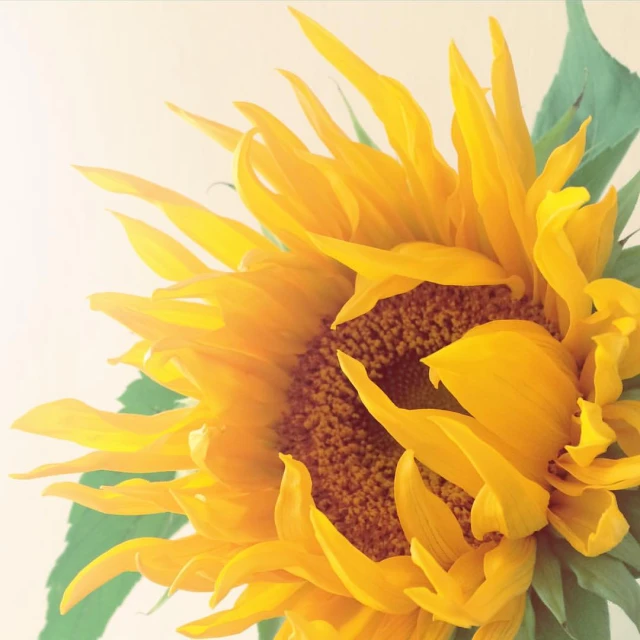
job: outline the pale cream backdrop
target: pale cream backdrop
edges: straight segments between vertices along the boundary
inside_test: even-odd
[[[110,290],[144,294],[162,283],[131,252],[120,225],[105,209],[116,209],[169,229],[160,213],[148,206],[97,190],[69,167],[73,163],[112,167],[137,174],[190,195],[221,214],[248,219],[234,193],[222,186],[207,189],[214,181],[231,179],[230,155],[181,121],[164,106],[165,99],[222,122],[244,126],[231,101],[248,100],[266,106],[312,141],[303,117],[287,85],[274,69],[287,68],[305,77],[344,126],[348,120],[332,79],[339,77],[308,44],[281,2],[43,2],[0,2],[0,257],[1,263],[0,478],[2,497],[0,638],[35,640],[44,622],[47,574],[63,546],[69,504],[38,495],[48,481],[10,482],[6,475],[48,461],[68,459],[78,452],[70,445],[9,431],[10,423],[34,404],[72,396],[104,409],[117,410],[116,398],[135,374],[130,368],[107,366],[106,358],[123,352],[133,337],[111,320],[88,311],[87,294]],[[489,82],[490,48],[487,19],[492,14],[502,22],[515,60],[525,112],[530,124],[560,59],[566,26],[563,2],[292,2],[345,40],[374,67],[405,82],[428,111],[442,149],[452,158],[448,135],[452,108],[447,81],[447,47],[453,37],[484,84]],[[209,612],[204,595],[179,594],[154,615],[142,616],[156,601],[164,589],[142,582],[108,625],[105,640],[176,640],[175,626]],[[586,9],[605,47],[635,71],[640,67],[640,4],[636,2],[589,2]],[[382,128],[346,83],[342,84],[377,142],[383,141]],[[615,180],[621,185],[640,167],[640,147],[636,144]],[[640,638],[620,611],[614,613],[614,639]],[[253,629],[240,637],[256,638]]]

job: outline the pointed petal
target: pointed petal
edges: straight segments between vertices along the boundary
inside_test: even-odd
[[[143,222],[116,212],[111,212],[123,226],[131,244],[136,252],[145,263],[162,278],[174,281],[181,281],[209,271],[209,268],[181,244],[165,233]]]
[[[465,606],[466,610],[483,621],[489,622],[513,599],[525,593],[531,584],[534,570],[536,554],[536,541],[534,536],[518,540],[502,539],[496,548],[487,552],[484,562],[485,580],[468,600]]]
[[[389,251],[318,235],[312,234],[311,238],[316,247],[326,255],[338,261],[366,278],[379,281],[392,276],[397,276],[446,285],[458,285],[462,286],[506,284],[511,287],[515,295],[521,295],[523,291],[522,281],[516,276],[509,276],[504,269],[481,254],[459,247],[447,247],[440,245],[422,242],[407,243],[396,247]]]
[[[578,263],[587,280],[591,281],[601,276],[610,257],[614,241],[614,228],[618,209],[617,200],[617,194],[615,188],[611,187],[605,196],[599,202],[582,207],[568,222],[566,228],[567,236],[575,252]]]
[[[523,594],[516,597],[503,608],[496,616],[497,620],[489,622],[481,626],[473,636],[473,640],[514,640],[521,626],[524,617],[526,602],[526,595]]]
[[[416,606],[403,594],[403,590],[394,585],[387,577],[381,567],[356,548],[339,532],[326,516],[316,509],[311,508],[311,520],[319,543],[333,569],[354,598],[366,605],[380,611],[397,614],[403,614],[412,611]]]
[[[443,501],[427,489],[413,458],[413,451],[406,451],[401,457],[398,463],[395,477],[394,492],[398,516],[407,539],[416,538],[444,568],[450,567],[458,557],[471,549],[465,540],[460,526],[454,514]]]
[[[516,274],[523,278],[529,288],[532,282],[530,256],[535,236],[535,225],[524,216],[525,191],[516,167],[509,155],[495,117],[488,104],[485,94],[453,43],[450,48],[450,80],[457,120],[470,160],[474,196],[490,243],[500,262],[509,273]]]
[[[283,615],[286,610],[293,608],[302,595],[312,587],[298,583],[253,583],[246,588],[232,609],[218,612],[206,617],[189,623],[179,628],[179,632],[190,638],[223,638],[239,633],[262,620]]]
[[[494,58],[492,68],[492,92],[498,125],[506,146],[510,155],[517,167],[525,188],[529,187],[533,182],[536,176],[536,168],[534,150],[522,110],[515,72],[509,49],[498,21],[494,18],[490,18],[490,27]]]
[[[575,377],[567,365],[569,357],[562,346],[544,330],[534,329],[531,322],[517,321],[506,323],[497,321],[472,330],[459,340],[423,359],[429,367],[432,381],[441,381],[467,411],[489,430],[520,453],[523,459],[533,459],[545,468],[547,463],[569,439],[569,429],[578,394]],[[514,415],[518,421],[518,435],[514,438],[513,425]]]
[[[534,248],[534,257],[538,268],[548,284],[558,297],[558,326],[568,342],[577,323],[591,314],[591,301],[584,290],[588,281],[578,262],[575,251],[568,238],[565,228],[567,223],[590,198],[588,191],[581,187],[569,187],[558,193],[548,192],[538,208],[537,213],[538,236]]]
[[[579,496],[564,495],[560,490],[553,493],[549,509],[549,522],[560,534],[564,536],[573,547],[583,555],[592,557],[605,553],[618,545],[629,530],[629,525],[618,507],[614,494],[610,491],[599,489],[588,489]]]
[[[134,176],[112,170],[88,167],[76,167],[84,176],[99,186],[111,192],[132,195],[147,201],[161,209],[179,229],[223,263],[234,269],[238,267],[244,255],[252,249],[259,248],[267,249],[273,246],[268,239],[241,223],[217,215],[191,200],[170,190]]]
[[[217,578],[214,596],[214,602],[220,602],[233,588],[251,581],[263,573],[282,570],[313,584],[326,591],[334,594],[348,597],[349,593],[334,572],[324,556],[310,554],[294,543],[279,541],[266,541],[254,545],[239,552],[223,567]]]
[[[473,534],[477,539],[482,540],[486,534],[497,531],[512,539],[525,538],[547,525],[546,510],[549,500],[549,493],[538,484],[522,475],[515,466],[474,433],[470,428],[457,418],[457,414],[451,412],[449,417],[440,416],[434,420],[467,457],[485,483],[476,496],[471,512],[471,526]]]
[[[580,436],[578,445],[569,445],[565,447],[566,451],[579,466],[586,467],[599,455],[605,452],[611,443],[616,440],[616,434],[602,418],[602,408],[597,404],[579,398],[578,403],[580,410]]]
[[[287,611],[286,617],[292,627],[293,635],[289,637],[298,640],[340,640],[337,630],[330,624],[327,621],[321,620],[308,621],[305,617],[298,613]]]
[[[275,523],[279,538],[284,541],[300,544],[311,553],[316,553],[320,551],[309,516],[311,507],[315,506],[312,496],[312,484],[309,472],[304,464],[295,460],[289,455],[280,454],[280,460],[284,463],[285,467],[275,509]]]
[[[466,457],[438,425],[430,419],[431,414],[424,410],[406,410],[396,407],[381,389],[370,380],[363,365],[344,353],[338,351],[338,357],[342,370],[356,389],[360,398],[373,417],[405,448],[413,450],[417,458],[430,469],[466,491],[471,495],[476,495],[482,486],[482,480]]]

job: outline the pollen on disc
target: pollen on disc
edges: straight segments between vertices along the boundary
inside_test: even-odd
[[[300,357],[293,371],[286,410],[277,428],[280,450],[307,465],[313,481],[313,496],[317,506],[356,547],[376,561],[409,553],[409,546],[397,516],[394,499],[394,480],[396,465],[404,450],[370,415],[340,368],[336,354],[339,349],[360,361],[369,375],[387,394],[396,405],[406,409],[431,408],[465,411],[441,384],[437,391],[429,381],[428,368],[419,360],[456,340],[473,327],[500,319],[529,320],[553,330],[544,317],[543,309],[525,299],[514,300],[508,287],[454,287],[425,283],[407,293],[380,301],[369,313],[331,329],[328,319]],[[468,541],[477,544],[470,531],[470,514],[473,498],[462,490],[419,464],[426,486],[445,501],[459,521]]]

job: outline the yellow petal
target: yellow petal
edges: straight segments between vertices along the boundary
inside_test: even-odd
[[[591,487],[612,490],[620,490],[630,488],[640,484],[640,455],[620,459],[596,458],[588,467],[581,467],[571,460],[569,456],[563,456],[557,460],[560,467],[571,474],[578,482],[575,492],[571,492],[570,495],[579,495],[584,492],[585,487]],[[568,492],[563,485],[561,490]]]
[[[523,594],[516,597],[503,608],[496,616],[497,620],[489,622],[481,626],[473,636],[473,640],[514,640],[521,626],[524,617],[526,602],[526,595]]]
[[[43,495],[65,498],[91,509],[113,515],[140,515],[162,513],[167,510],[163,507],[143,499],[124,495],[109,488],[97,489],[72,482],[62,482],[50,485],[43,491]]]
[[[170,190],[134,176],[112,170],[88,167],[77,167],[82,174],[97,185],[111,192],[132,195],[147,201],[161,209],[177,227],[216,258],[229,267],[236,269],[247,252],[256,248],[268,249],[273,246],[268,239],[239,222],[219,216],[191,200]]]
[[[66,440],[104,451],[121,452],[133,452],[153,444],[164,435],[172,433],[184,427],[192,413],[191,409],[179,409],[160,413],[153,416],[145,416],[101,411],[93,408],[77,400],[67,399],[44,404],[31,410],[13,424],[12,428],[30,433]]]
[[[428,119],[406,89],[398,82],[380,75],[325,29],[315,22],[295,9],[291,9],[313,46],[356,87],[370,104],[385,127],[390,143],[398,155],[407,173],[409,184],[420,211],[425,227],[428,239],[448,241],[450,232],[447,219],[442,216],[444,202],[452,187],[453,176],[451,170],[435,149]],[[438,234],[435,238],[428,238],[434,228]],[[416,139],[420,139],[420,144],[415,144]]]
[[[502,539],[496,548],[487,552],[484,562],[485,580],[467,601],[465,607],[467,611],[485,622],[489,622],[513,599],[525,593],[530,586],[533,577],[536,555],[536,541],[534,536],[517,540]]]
[[[582,205],[589,200],[589,193],[582,187],[570,187],[558,193],[548,192],[537,211],[538,236],[534,248],[534,255],[537,266],[548,284],[558,297],[558,325],[569,344],[577,323],[591,314],[591,301],[584,291],[587,280],[578,262],[575,251],[568,238],[565,228],[568,221],[574,216]]]
[[[161,277],[174,281],[184,280],[209,271],[208,267],[182,245],[170,236],[143,222],[118,213],[112,212],[117,219],[122,224],[135,251],[148,266]]]
[[[591,121],[590,117],[584,121],[575,135],[568,141],[554,150],[549,157],[542,173],[538,176],[528,192],[526,198],[526,207],[527,215],[534,218],[539,206],[549,192],[559,192],[580,164],[584,153],[586,142],[587,127]]]
[[[147,453],[139,451],[131,452],[94,452],[67,462],[42,465],[26,473],[11,474],[11,477],[18,479],[31,479],[51,476],[102,470],[130,473],[146,473],[182,470],[189,470],[194,468],[194,463],[190,456],[159,452]]]
[[[330,624],[327,621],[321,620],[308,621],[305,617],[298,613],[288,611],[285,616],[291,625],[293,633],[289,636],[290,640],[339,640],[339,636],[337,630]]]
[[[453,43],[450,48],[450,80],[457,120],[470,160],[474,196],[490,243],[500,262],[509,273],[518,275],[525,280],[528,290],[532,283],[532,270],[529,258],[535,235],[535,226],[524,216],[524,205],[525,191],[516,167],[509,155],[494,115],[491,111],[483,91]]]
[[[361,400],[371,414],[390,434],[398,442],[405,448],[413,450],[416,456],[425,466],[466,491],[471,495],[476,495],[482,486],[482,480],[468,459],[431,418],[433,414],[427,410],[407,410],[398,408],[375,383],[370,380],[363,365],[344,353],[338,351],[338,357],[342,370],[356,389]]]
[[[546,332],[531,328],[532,322],[516,321],[507,324],[498,321],[469,332],[459,340],[423,359],[429,367],[432,381],[441,381],[467,411],[489,430],[520,453],[523,459],[535,460],[546,469],[546,465],[568,441],[571,418],[576,409],[577,389],[575,376],[567,367],[568,355],[560,344]],[[515,418],[518,424],[517,436],[513,433]]]
[[[616,433],[618,442],[627,456],[631,456],[640,455],[640,402],[624,400],[608,405],[603,408],[603,417]]]
[[[224,325],[220,310],[214,306],[174,300],[157,300],[128,294],[114,293],[99,293],[90,296],[91,309],[103,312],[147,340],[160,340],[174,335],[195,340],[206,340],[207,335]]]
[[[607,450],[610,444],[616,440],[616,434],[603,419],[601,406],[579,398],[578,403],[580,410],[580,436],[578,445],[569,445],[565,447],[567,452],[578,465],[586,467],[599,455]]]
[[[397,614],[408,613],[416,607],[403,593],[402,589],[395,586],[387,577],[381,567],[356,548],[339,532],[326,516],[316,509],[311,508],[311,521],[319,543],[334,571],[354,598],[366,605],[380,611]]]
[[[467,457],[485,483],[476,496],[471,513],[471,526],[473,535],[481,541],[486,534],[497,531],[512,539],[524,538],[547,525],[546,510],[549,500],[549,493],[539,485],[521,474],[515,466],[474,433],[470,428],[457,418],[457,414],[451,412],[449,417],[439,416],[434,420]]]
[[[167,102],[168,107],[175,113],[207,135],[227,150],[234,152],[243,135],[241,131],[207,119],[184,110]],[[265,177],[276,190],[280,191],[286,183],[286,179],[269,150],[263,144],[255,143],[254,146],[252,160],[258,172]]]
[[[450,567],[458,557],[469,551],[470,547],[463,537],[462,529],[453,513],[443,501],[427,489],[413,458],[413,452],[409,450],[402,455],[397,466],[394,488],[395,501],[400,522],[408,540],[415,538],[435,557],[439,564],[446,568]]]
[[[312,234],[311,238],[316,247],[326,255],[338,261],[366,278],[379,281],[392,276],[398,276],[445,285],[456,285],[463,286],[508,284],[517,296],[523,293],[522,281],[516,276],[509,276],[502,267],[481,254],[459,247],[449,247],[423,242],[405,243],[389,251],[327,237]]]
[[[250,582],[263,573],[282,570],[313,584],[328,592],[348,597],[349,593],[334,572],[324,556],[310,554],[299,546],[292,543],[280,541],[264,541],[241,551],[232,558],[222,569],[216,580],[214,603],[220,602],[234,587]]]
[[[275,508],[275,523],[279,538],[284,541],[301,544],[310,553],[318,553],[320,549],[315,537],[309,514],[311,507],[315,506],[312,496],[312,484],[309,472],[304,464],[295,460],[289,455],[280,454],[280,460],[284,463],[285,467]]]
[[[566,230],[567,236],[574,249],[579,265],[589,282],[600,277],[610,257],[614,241],[614,228],[618,209],[617,202],[617,192],[612,186],[601,201],[581,208],[567,223]]]
[[[629,530],[629,526],[623,515],[618,508],[616,498],[611,491],[600,489],[590,489],[585,491],[579,496],[570,496],[558,491],[553,493],[549,509],[549,521],[556,530],[567,539],[570,544],[583,555],[591,557],[605,553],[618,545]]]
[[[419,280],[398,276],[392,276],[381,281],[371,280],[358,274],[355,283],[355,291],[340,310],[333,323],[332,328],[362,315],[374,308],[378,301],[410,291],[421,284]]]
[[[253,583],[246,588],[232,609],[218,612],[206,617],[189,623],[179,628],[178,632],[190,638],[223,638],[239,633],[262,620],[283,615],[286,610],[293,608],[302,595],[313,587],[296,583]]]
[[[495,107],[497,122],[509,154],[518,168],[524,187],[528,188],[533,182],[536,176],[536,168],[534,150],[522,110],[520,97],[510,52],[498,21],[494,18],[490,18],[490,26],[494,58],[492,68],[492,91]]]
[[[588,356],[583,367],[580,380],[582,389],[589,399],[602,406],[617,401],[623,390],[623,385],[620,373],[620,364],[627,354],[629,347],[629,334],[636,330],[636,322],[628,317],[629,323],[617,321],[618,327],[613,326],[617,331],[604,333],[594,337],[595,348]]]

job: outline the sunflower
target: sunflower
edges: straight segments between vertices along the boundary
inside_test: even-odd
[[[183,232],[231,270],[213,271],[173,238],[141,222],[117,213],[135,250],[152,269],[173,283],[147,297],[108,293],[93,295],[90,304],[140,335],[140,341],[115,361],[133,365],[167,388],[194,399],[190,404],[151,417],[108,413],[69,399],[36,408],[15,423],[18,429],[75,442],[97,450],[70,462],[42,466],[23,476],[39,477],[99,469],[140,473],[174,470],[185,472],[168,482],[131,481],[97,489],[62,481],[46,491],[111,514],[177,513],[187,515],[194,532],[180,539],[135,538],[112,549],[87,566],[68,587],[62,602],[63,611],[121,572],[136,571],[171,590],[210,591],[215,606],[236,586],[246,587],[231,609],[218,611],[179,629],[189,638],[224,637],[270,617],[287,615],[277,638],[446,640],[459,628],[475,628],[475,640],[515,638],[528,608],[536,561],[549,546],[565,544],[569,557],[595,558],[618,548],[630,529],[614,493],[640,484],[640,401],[620,400],[624,381],[640,374],[640,289],[602,276],[614,243],[617,196],[613,188],[597,203],[583,187],[564,187],[585,153],[587,119],[573,138],[553,151],[539,176],[523,115],[510,54],[497,21],[490,21],[493,55],[491,94],[493,105],[454,45],[450,49],[450,78],[455,112],[451,131],[459,162],[453,169],[435,148],[428,118],[402,83],[377,73],[314,20],[291,10],[314,47],[361,92],[383,124],[395,157],[346,136],[302,79],[283,71],[305,114],[330,155],[313,154],[285,124],[255,104],[236,105],[252,126],[244,133],[171,106],[174,111],[234,153],[234,182],[241,199],[272,239],[165,188],[114,170],[81,167],[82,174],[103,188],[152,202]]]

